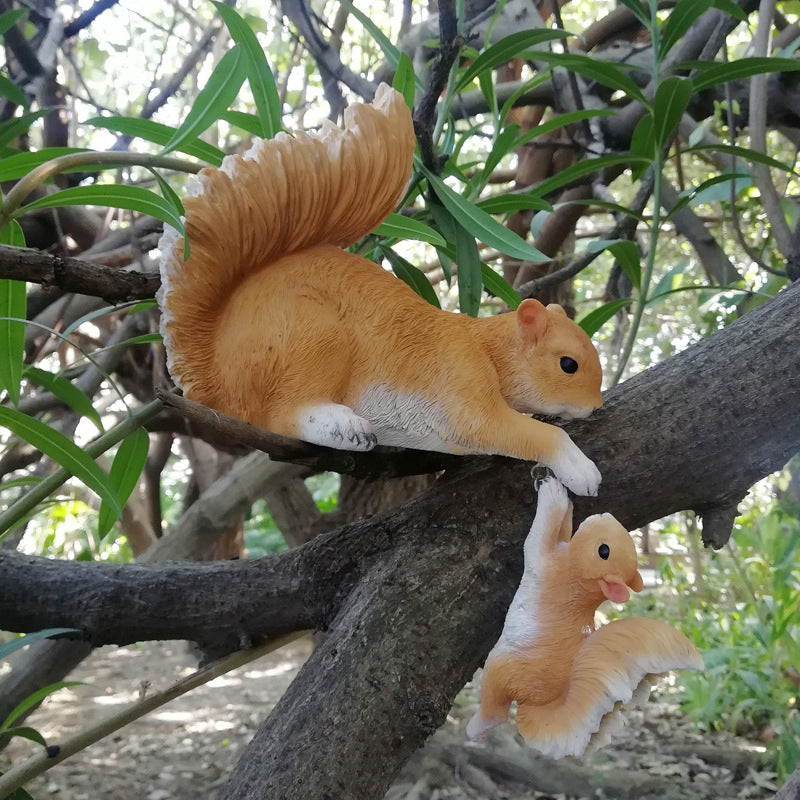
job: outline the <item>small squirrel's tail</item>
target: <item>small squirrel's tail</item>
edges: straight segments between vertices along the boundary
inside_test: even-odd
[[[259,140],[243,155],[227,156],[219,169],[203,169],[189,187],[184,203],[190,256],[183,262],[184,239],[169,226],[160,240],[162,285],[158,295],[169,370],[176,382],[191,396],[193,386],[202,386],[212,365],[215,322],[231,293],[246,279],[279,258],[322,243],[345,247],[369,233],[394,209],[407,185],[415,140],[411,116],[402,96],[385,84],[380,85],[371,105],[359,104],[345,109],[343,130],[327,121],[318,133],[278,134],[273,140]]]

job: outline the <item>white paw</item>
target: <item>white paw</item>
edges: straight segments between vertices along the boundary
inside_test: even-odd
[[[377,443],[377,438],[369,422],[356,414],[351,408],[340,404],[328,403],[304,409],[299,416],[298,423],[301,438],[309,442],[339,449],[355,451],[364,451],[372,449]]]
[[[564,442],[560,450],[551,462],[547,464],[566,487],[576,494],[593,496],[597,494],[601,480],[601,474],[593,462],[587,457],[581,451],[565,433]]]
[[[466,727],[466,736],[468,740],[473,741],[483,739],[488,731],[500,723],[500,721],[491,719],[485,719],[481,716],[480,712],[476,712],[470,720]]]
[[[566,513],[569,507],[569,500],[566,488],[559,480],[551,475],[542,481],[537,492],[537,508],[541,509],[547,513],[551,512],[561,512],[562,516]]]

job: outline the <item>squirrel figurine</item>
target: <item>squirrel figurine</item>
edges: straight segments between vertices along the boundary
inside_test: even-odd
[[[632,537],[610,513],[587,517],[572,537],[572,507],[565,488],[551,476],[540,485],[536,515],[524,546],[524,574],[510,606],[502,634],[486,660],[482,682],[480,708],[467,725],[467,737],[480,739],[490,728],[507,720],[511,701],[517,701],[516,728],[530,746],[554,758],[582,755],[604,745],[622,721],[620,713],[626,704],[642,705],[658,675],[673,669],[701,670],[704,665],[700,654],[686,636],[661,621],[638,618],[620,619],[595,629],[595,610],[606,598],[620,604],[643,588]]]
[[[372,103],[348,107],[343,130],[326,121],[319,133],[278,134],[273,140],[258,140],[246,154],[225,157],[220,169],[205,168],[187,189],[185,227],[190,246],[189,259],[183,260],[184,238],[167,226],[160,242],[162,286],[158,293],[169,371],[188,398],[277,433],[340,449],[369,450],[377,443],[453,453],[498,454],[542,462],[577,494],[596,494],[601,474],[561,428],[526,417],[528,413],[583,418],[602,405],[600,360],[587,334],[557,306],[526,299],[515,312],[477,319],[436,309],[379,265],[342,249],[371,232],[400,202],[409,178],[415,142],[411,115],[400,93],[381,84]]]

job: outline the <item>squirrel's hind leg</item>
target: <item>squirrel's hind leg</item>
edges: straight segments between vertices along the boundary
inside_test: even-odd
[[[298,437],[309,442],[338,449],[358,451],[371,450],[377,443],[377,438],[369,421],[357,415],[352,409],[344,405],[331,402],[306,406],[296,414],[295,424]]]

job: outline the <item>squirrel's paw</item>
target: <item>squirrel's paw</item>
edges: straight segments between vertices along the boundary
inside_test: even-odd
[[[301,438],[309,442],[338,449],[357,451],[371,450],[377,443],[377,438],[369,421],[359,416],[349,407],[334,403],[325,403],[304,409],[299,416],[298,423]]]
[[[583,453],[565,433],[562,445],[551,461],[546,462],[562,483],[575,494],[593,496],[597,494],[601,480],[601,474],[593,462],[587,457]]]

